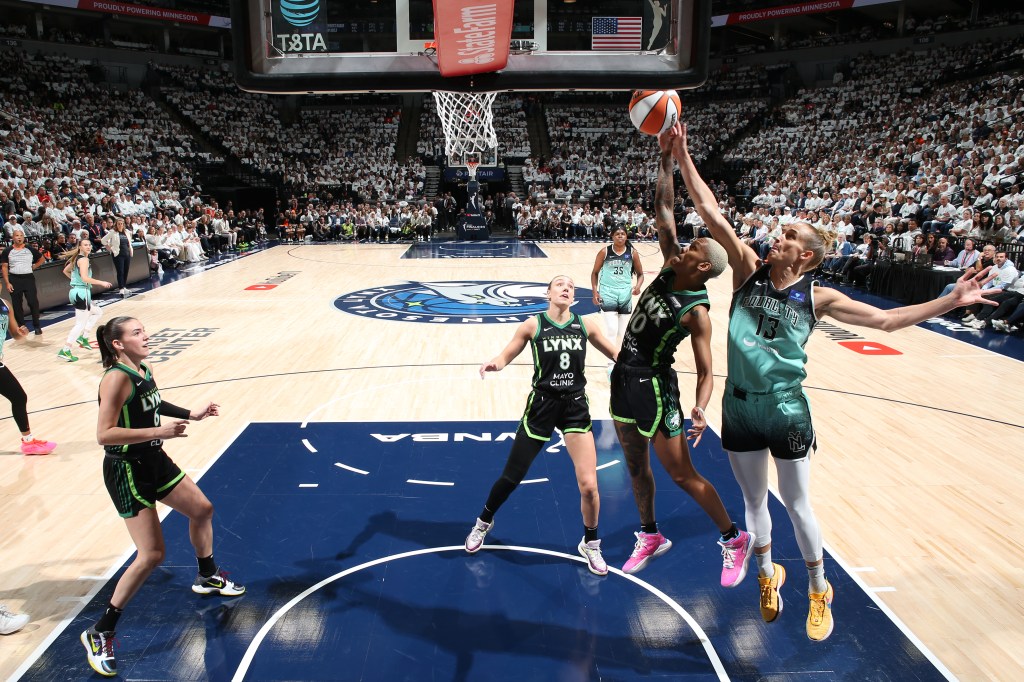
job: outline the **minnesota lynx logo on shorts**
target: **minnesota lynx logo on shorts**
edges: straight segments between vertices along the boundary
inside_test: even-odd
[[[502,281],[450,281],[446,282],[416,282],[366,289],[339,296],[333,303],[338,309],[356,315],[399,321],[456,324],[503,323],[520,322],[547,309],[547,283]],[[577,289],[573,310],[581,315],[596,311],[592,303],[592,292],[587,289]]]
[[[679,411],[672,409],[666,416],[665,421],[666,425],[670,430],[674,431],[680,428],[681,424],[681,417]]]

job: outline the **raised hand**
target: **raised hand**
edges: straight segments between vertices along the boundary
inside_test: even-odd
[[[681,133],[681,126],[677,123],[672,126],[661,133],[658,137],[659,148],[663,154],[671,153],[678,137]]]
[[[993,281],[998,275],[990,266],[978,272],[969,269],[957,280],[956,285],[951,293],[957,302],[957,308],[978,303],[994,306],[999,304],[986,298],[1001,292],[999,288],[982,289],[983,286]]]

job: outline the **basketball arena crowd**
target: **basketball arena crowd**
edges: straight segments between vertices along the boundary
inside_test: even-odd
[[[223,64],[200,69],[150,61],[142,88],[127,88],[95,77],[94,63],[61,55],[59,45],[76,38],[52,35],[51,52],[0,47],[0,197],[5,247],[17,230],[49,262],[87,238],[100,251],[117,218],[123,218],[137,248],[146,248],[153,275],[277,240],[311,242],[424,242],[454,231],[466,198],[443,184],[444,136],[431,95],[419,95],[411,105],[396,95],[303,96],[288,98],[241,92]],[[791,221],[831,226],[838,236],[818,278],[904,300],[922,296],[905,270],[956,271],[993,265],[1000,274],[990,286],[1002,287],[997,310],[957,312],[969,325],[1020,334],[1024,317],[1024,192],[1024,38],[923,45],[891,54],[866,50],[843,62],[829,80],[809,86],[797,81],[793,62],[743,64],[725,59],[701,88],[683,93],[684,118],[693,154],[738,234],[762,256]],[[605,240],[613,227],[624,226],[634,241],[657,239],[652,212],[657,140],[636,132],[626,114],[627,93],[501,93],[493,105],[505,183],[483,188],[482,209],[490,232],[534,240]],[[203,176],[213,168],[277,194],[272,205],[241,207],[204,191]],[[914,34],[1024,23],[1023,11],[953,25],[913,24]],[[708,234],[677,181],[676,217],[682,240]],[[836,44],[870,40],[856,32],[829,38]],[[0,35],[23,37],[24,26],[0,26]]]

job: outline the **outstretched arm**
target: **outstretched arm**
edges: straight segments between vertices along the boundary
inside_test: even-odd
[[[674,165],[672,153],[672,145],[679,126],[674,126],[658,136],[660,155],[655,196],[655,222],[657,230],[659,243],[665,262],[681,252],[677,239],[675,218],[673,213],[674,197],[674,184],[673,179]]]
[[[512,340],[497,356],[480,366],[479,371],[481,378],[485,378],[485,372],[493,372],[500,371],[522,352],[536,332],[537,328],[537,322],[536,317],[531,317],[518,326]]]
[[[616,361],[618,352],[614,345],[604,334],[601,329],[601,325],[591,319],[584,319],[584,323],[590,343],[592,344],[606,356],[613,361]]]
[[[687,144],[686,125],[678,126],[680,134],[674,138],[673,151],[679,162],[682,176],[697,211],[717,242],[725,248],[733,274],[734,288],[738,288],[758,267],[758,259],[754,251],[742,243],[729,223],[719,211],[717,200],[705,181],[701,178],[689,153]]]
[[[884,310],[851,299],[837,290],[819,287],[814,290],[816,315],[820,318],[828,315],[841,322],[878,329],[889,332],[914,325],[958,307],[975,304],[998,305],[985,297],[1000,293],[999,289],[982,290],[981,286],[995,278],[997,274],[989,274],[990,267],[979,273],[969,270],[959,278],[953,291],[946,296],[920,304]]]

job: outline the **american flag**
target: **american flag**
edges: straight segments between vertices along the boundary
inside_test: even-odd
[[[592,50],[641,50],[642,17],[592,17]]]

